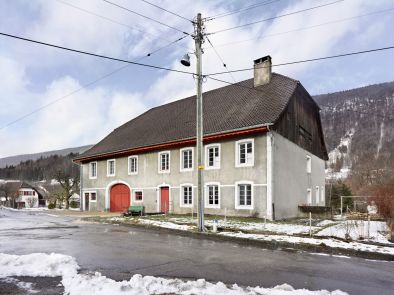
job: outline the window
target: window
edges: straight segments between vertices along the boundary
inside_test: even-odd
[[[159,153],[159,173],[169,173],[170,171],[170,152],[163,152]]]
[[[115,159],[111,159],[113,160],[108,160],[107,163],[107,176],[115,176]]]
[[[241,182],[236,184],[236,199],[235,208],[238,209],[253,209],[253,196],[252,183],[250,182]]]
[[[316,192],[315,196],[316,200],[316,204],[317,206],[320,202],[320,190],[319,186],[316,186]]]
[[[312,191],[311,189],[307,189],[307,204],[310,205],[312,204]]]
[[[83,208],[83,210],[89,211],[90,209],[90,202],[97,202],[97,193],[94,191],[90,191],[88,192],[84,192]]]
[[[213,144],[211,145],[207,145],[205,150],[206,160],[205,158],[206,168],[207,170],[212,169],[220,169],[220,145],[218,144]]]
[[[205,207],[210,208],[220,208],[220,188],[219,183],[208,183],[206,184],[205,193]]]
[[[138,156],[130,156],[128,159],[128,174],[130,175],[137,174],[138,172]]]
[[[193,148],[187,148],[185,149],[181,149],[180,151],[181,155],[180,156],[180,171],[192,171],[193,169]]]
[[[254,166],[254,140],[252,139],[248,139],[250,140],[246,140],[238,141],[236,143],[236,167]]]
[[[193,189],[192,184],[184,184],[180,186],[180,207],[192,207],[193,203]]]
[[[94,179],[97,178],[97,162],[91,162],[89,165],[89,177],[90,179]]]
[[[310,156],[306,156],[306,169],[307,173],[311,173],[312,166],[311,163],[311,158]]]
[[[142,202],[143,200],[143,192],[140,190],[136,191],[134,191],[134,200],[138,202]]]

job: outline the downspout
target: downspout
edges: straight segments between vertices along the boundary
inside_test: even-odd
[[[271,220],[275,220],[274,197],[274,175],[273,171],[274,169],[274,138],[273,134],[270,129],[267,125],[268,130],[267,135],[267,196],[266,211],[266,215],[267,219]]]

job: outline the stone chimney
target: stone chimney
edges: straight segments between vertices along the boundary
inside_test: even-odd
[[[271,58],[270,56],[266,56],[261,58],[254,60],[254,87],[256,87],[270,83],[272,74],[272,65]]]

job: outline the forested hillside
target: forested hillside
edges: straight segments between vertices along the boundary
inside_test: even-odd
[[[72,163],[72,159],[79,155],[75,153],[71,153],[65,156],[58,155],[54,155],[47,157],[42,157],[36,160],[32,160],[24,161],[17,165],[6,166],[5,168],[0,168],[0,179],[10,179],[28,181],[35,181],[50,180],[55,178],[57,172],[61,171],[73,177],[74,178],[79,179],[79,166]]]
[[[387,176],[394,168],[394,82],[388,82],[340,92],[315,96],[314,98],[321,107],[321,117],[330,159],[329,164],[329,173],[335,177],[345,177],[349,175],[360,176],[359,181],[365,181],[369,182],[381,180],[382,175]]]

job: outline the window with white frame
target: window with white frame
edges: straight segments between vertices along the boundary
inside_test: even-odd
[[[220,187],[218,183],[208,183],[206,184],[205,195],[205,207],[210,208],[220,208]]]
[[[319,186],[316,186],[315,191],[316,204],[318,205],[320,202],[320,190]]]
[[[184,149],[181,149],[181,155],[180,157],[181,161],[180,166],[181,164],[180,170],[183,171],[189,171],[193,170],[193,148],[188,148]]]
[[[310,156],[306,156],[306,169],[307,173],[311,173],[312,165],[311,161],[312,163],[312,161]]]
[[[236,167],[253,166],[254,164],[254,141],[253,139],[249,139],[247,140],[237,141],[236,144]]]
[[[252,183],[242,183],[242,182],[236,184],[236,209],[253,209],[253,196]]]
[[[193,204],[193,188],[191,184],[185,184],[180,186],[180,203],[181,207],[191,207]]]
[[[138,156],[130,156],[128,159],[128,174],[130,175],[139,173],[138,172]]]
[[[90,191],[88,192],[84,192],[84,198],[85,198],[83,206],[85,206],[90,203],[87,203],[86,200],[88,200],[90,202],[97,202],[97,193],[94,191]],[[91,208],[88,208],[84,207],[84,210],[88,210]]]
[[[115,159],[111,159],[113,160],[108,160],[107,163],[107,176],[115,176],[115,170],[116,168]]]
[[[162,173],[169,173],[170,171],[170,152],[162,152],[160,153],[159,154],[159,172]]]
[[[312,191],[311,189],[307,189],[307,204],[310,205],[312,204]]]
[[[90,179],[94,179],[97,178],[97,162],[90,162],[89,165],[89,177]]]
[[[220,169],[220,145],[218,144],[214,144],[210,145],[207,145],[205,150],[206,158],[206,169]]]
[[[143,200],[143,191],[141,190],[135,190],[134,193],[134,200],[137,202],[142,202]]]

